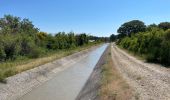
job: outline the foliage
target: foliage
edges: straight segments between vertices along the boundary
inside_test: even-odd
[[[76,34],[73,32],[67,33],[63,32],[59,32],[55,35],[54,36],[45,32],[42,32],[32,24],[32,22],[27,19],[21,19],[21,18],[10,15],[5,15],[4,18],[0,18],[0,60],[1,62],[9,60],[15,60],[16,58],[21,56],[29,58],[36,58],[41,56],[42,55],[46,55],[44,54],[52,51],[50,50],[56,51],[62,49],[67,49],[74,48],[76,47],[85,45],[89,43],[89,36],[84,33],[80,34]],[[101,40],[101,38],[99,36],[95,41]]]
[[[170,30],[167,30],[165,33],[164,37],[163,35],[163,40],[161,44],[160,58],[162,64],[163,63],[170,64]]]
[[[143,32],[139,32],[138,34],[134,34],[130,37],[126,37],[121,40],[118,44],[119,45],[124,48],[129,50],[130,51],[134,52],[135,54],[144,55],[146,57],[147,61],[156,62],[158,62],[164,64],[170,64],[170,30],[165,31],[159,28],[153,27],[155,28],[151,28],[149,31]]]
[[[149,24],[151,25],[148,25],[146,29],[147,31],[151,31],[153,27],[154,28],[158,28],[158,25],[154,24]]]
[[[137,20],[133,20],[129,22],[127,22],[122,25],[121,26],[117,31],[118,33],[128,35],[129,36],[133,33],[144,32],[146,28],[145,24],[144,23],[144,22]]]
[[[116,40],[117,36],[116,38],[116,35],[112,34],[110,37],[110,41],[112,42]]]
[[[164,30],[170,29],[170,22],[163,22],[159,24],[158,27]]]
[[[77,45],[80,45],[81,46],[88,43],[88,36],[84,33],[82,34],[80,34],[76,36]]]
[[[89,46],[98,42],[105,41],[105,38],[101,37],[96,37],[94,43],[89,43],[89,37],[94,37],[96,36],[90,36],[85,33],[80,34],[76,34],[73,32],[66,33],[64,32],[58,32],[57,34],[53,35],[49,34],[45,32],[42,32],[32,24],[32,22],[27,19],[21,19],[20,17],[16,17],[11,15],[6,15],[2,18],[0,18],[0,65],[1,63],[0,70],[0,81],[3,81],[4,78],[15,74],[16,73],[18,73],[14,67],[14,66],[19,65],[20,61],[25,62],[21,60],[29,60],[33,59],[47,55],[61,51],[65,52],[65,50],[69,50],[68,53],[70,53],[74,52],[72,50],[80,49],[84,46]],[[57,57],[56,54],[53,58]],[[46,63],[42,61],[41,63]],[[67,52],[63,54],[67,54]]]

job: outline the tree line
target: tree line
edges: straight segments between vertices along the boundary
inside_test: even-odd
[[[85,33],[80,34],[76,34],[73,32],[66,33],[64,32],[58,32],[58,33],[54,35],[46,33],[47,32],[42,32],[36,27],[35,27],[29,19],[22,19],[19,17],[14,16],[10,15],[6,15],[2,18],[0,18],[0,61],[13,60],[18,59],[16,58],[20,57],[37,58],[38,57],[49,52],[54,51],[68,49],[73,48],[84,45],[89,44],[89,39],[95,39],[95,43],[96,41],[99,42],[104,41],[104,39],[99,37],[94,36],[90,36]]]
[[[116,38],[116,43],[120,46],[130,51],[136,53],[134,54],[140,55],[147,59],[147,61],[161,63],[165,65],[170,65],[170,22],[162,22],[159,24],[158,25],[154,24],[149,25],[145,25],[144,22],[137,20],[132,20],[134,21],[127,22],[121,25],[121,27],[116,31],[120,34],[116,35],[112,36],[112,37]]]

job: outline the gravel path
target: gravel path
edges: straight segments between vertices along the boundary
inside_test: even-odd
[[[137,59],[123,51],[117,47],[116,46],[114,43],[112,46],[112,57],[116,67],[120,71],[122,75],[129,84],[135,91],[136,95],[135,96],[137,100],[170,100],[170,67],[169,69],[164,67],[160,65],[148,63],[145,62]]]

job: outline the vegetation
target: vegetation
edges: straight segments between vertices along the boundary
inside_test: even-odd
[[[97,42],[93,43],[89,43],[89,38],[91,37],[84,33],[80,34],[76,34],[72,32],[68,33],[62,32],[60,32],[55,35],[54,36],[45,32],[42,32],[32,24],[32,22],[27,19],[21,19],[21,18],[9,15],[5,15],[4,18],[0,18],[0,80],[2,81],[4,78],[15,74],[26,69],[30,69],[24,67],[22,70],[18,71],[16,67],[17,66],[24,64],[29,63],[37,58],[55,55],[56,57],[52,57],[52,61],[56,58],[61,57],[67,55],[68,52],[60,55],[59,53],[63,52],[64,51],[70,50],[69,54],[75,50],[80,47],[86,46],[91,44],[95,44]],[[99,37],[95,41],[99,42],[103,41],[103,39]],[[43,63],[38,63],[37,66],[41,64]],[[31,68],[33,67],[32,65]]]
[[[111,57],[111,53],[110,48],[109,48],[105,57],[104,60],[105,63],[102,65],[101,78],[101,87],[99,92],[100,98],[102,100],[128,100],[132,98],[133,94],[132,90],[129,86],[124,80],[120,74],[115,67],[113,61]]]
[[[122,25],[121,26],[118,30],[117,30],[119,34],[120,32],[122,36],[130,36],[132,32],[133,33],[136,33],[145,31],[146,27],[144,23],[144,22],[137,20],[133,20],[129,22],[127,22]]]
[[[123,38],[118,40],[117,44],[126,49],[127,49],[132,52],[138,55],[140,55],[147,59],[147,61],[154,62],[156,62],[161,63],[166,65],[170,65],[170,30],[169,23],[167,22],[163,22],[165,23],[161,23],[158,25],[153,24],[146,27],[146,30],[143,32],[138,32],[137,34],[131,33],[131,36],[127,36]],[[120,34],[122,34],[121,32]]]
[[[158,27],[164,30],[170,29],[170,22],[163,22],[159,24]]]
[[[112,34],[110,37],[110,42],[111,42],[115,41],[117,37],[115,36],[117,35]]]

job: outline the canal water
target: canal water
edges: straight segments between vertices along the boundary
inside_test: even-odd
[[[37,88],[36,88],[19,99],[20,100],[75,100],[76,97],[83,87],[88,79],[98,61],[105,50],[107,48],[108,44],[105,44],[103,45],[89,53],[88,54],[88,55],[77,62],[71,65],[68,65],[69,67],[63,71],[56,74],[54,78],[46,82]]]

